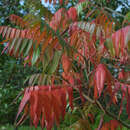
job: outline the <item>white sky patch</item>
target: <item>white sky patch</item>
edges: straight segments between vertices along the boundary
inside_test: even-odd
[[[24,5],[24,1],[22,0],[20,2],[21,5]]]
[[[120,6],[115,10],[121,12],[122,6]]]
[[[42,0],[42,4],[46,7],[49,7],[50,6],[49,1],[47,2],[44,1],[46,0]]]

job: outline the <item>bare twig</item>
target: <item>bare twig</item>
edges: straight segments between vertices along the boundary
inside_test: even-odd
[[[118,13],[118,12],[111,9],[112,8],[105,7],[103,8],[109,11],[122,17],[125,18],[125,16],[120,13]]]
[[[126,123],[119,119],[117,118],[119,117],[117,117],[113,114],[110,112],[105,109],[107,108],[105,108],[101,105],[99,101],[96,100],[95,102],[100,109],[102,110],[103,108],[103,112],[106,112],[104,113],[116,120],[124,126],[128,128],[130,128],[130,125],[126,124]]]
[[[106,114],[116,120],[124,126],[128,128],[130,128],[130,125],[127,124],[123,121],[119,119],[117,119],[119,118],[115,116],[115,115],[108,111],[107,111],[106,107],[105,109],[98,100],[94,100],[92,99],[83,92],[82,93],[85,99],[89,101],[90,103],[95,104],[97,105],[99,109],[101,109],[104,113],[105,114]],[[67,80],[62,77],[62,79],[68,83],[68,85],[69,85],[75,89],[77,91],[79,90],[74,86],[70,84],[68,80]],[[100,130],[100,129],[99,128],[99,130]]]
[[[101,117],[99,125],[97,130],[101,130],[103,123],[104,117],[104,113]]]
[[[10,105],[16,104],[15,103],[19,97],[23,94],[23,92],[22,90],[12,102]]]

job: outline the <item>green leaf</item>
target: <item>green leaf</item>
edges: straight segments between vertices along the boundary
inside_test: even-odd
[[[130,53],[130,40],[128,43],[128,50]]]
[[[128,20],[130,23],[130,10],[126,15],[125,19],[123,20]]]
[[[115,51],[113,45],[113,43],[111,39],[107,39],[106,41],[106,45],[109,50],[111,55],[114,56],[115,56]]]
[[[33,40],[30,40],[26,49],[26,51],[24,55],[25,56],[27,56],[32,46],[33,42]]]
[[[53,58],[50,63],[47,67],[45,72],[48,74],[53,74],[56,70],[59,63],[59,61],[61,57],[62,51],[56,51],[53,57]]]
[[[25,48],[28,42],[28,39],[24,39],[22,44],[20,48],[19,55],[19,57]]]
[[[17,43],[14,50],[14,54],[15,56],[21,44],[22,40],[22,38],[19,38],[17,41]]]
[[[79,14],[83,12],[82,11],[86,8],[88,4],[88,0],[83,2],[82,2],[76,5],[76,7],[75,7],[77,11],[78,16],[81,15]]]
[[[10,43],[9,48],[10,52],[12,50],[17,39],[18,38],[14,38],[12,42]]]
[[[39,48],[37,50],[33,52],[32,62],[32,66],[35,64],[38,59],[40,55],[40,51]]]
[[[43,67],[43,73],[44,73],[49,63],[50,59],[49,52],[48,54],[48,49],[46,49],[43,57],[43,63],[42,61]]]

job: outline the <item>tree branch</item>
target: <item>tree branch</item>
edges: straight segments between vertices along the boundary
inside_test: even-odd
[[[111,9],[107,7],[105,7],[103,8],[109,11],[122,17],[125,18],[125,16],[119,13],[118,12]]]
[[[105,113],[106,114],[116,120],[124,126],[128,128],[130,128],[130,125],[126,124],[126,123],[119,119],[117,118],[119,117],[117,117],[113,114],[110,112],[105,109],[107,108],[105,108],[101,105],[99,101],[96,100],[95,102],[100,109],[102,110],[102,108]]]
[[[106,114],[116,120],[124,126],[128,128],[130,128],[130,125],[127,124],[123,121],[119,119],[117,119],[119,118],[115,116],[115,115],[108,111],[106,110],[108,109],[104,108],[98,100],[94,100],[92,99],[83,92],[82,93],[85,99],[89,101],[90,103],[95,104],[97,105],[99,109],[101,109],[104,113],[105,114]],[[69,81],[65,79],[61,76],[63,80],[67,82],[69,86],[70,85],[72,87],[77,91],[79,90],[75,87],[75,86],[70,84]],[[99,130],[100,130],[100,129],[99,128]]]
[[[97,130],[101,130],[103,123],[104,117],[104,113],[101,117],[99,125]]]

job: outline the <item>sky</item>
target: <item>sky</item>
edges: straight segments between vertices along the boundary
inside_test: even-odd
[[[50,2],[45,3],[45,0],[42,0],[42,4],[46,7],[50,7],[49,6],[53,8],[54,7],[50,4],[48,3]],[[123,6],[120,6],[115,10],[118,11],[120,12],[122,7]],[[20,4],[23,5],[25,3],[23,2],[25,1],[21,0]],[[129,7],[130,5],[130,0],[128,0],[128,5],[125,5]],[[125,0],[119,0],[123,2]]]

